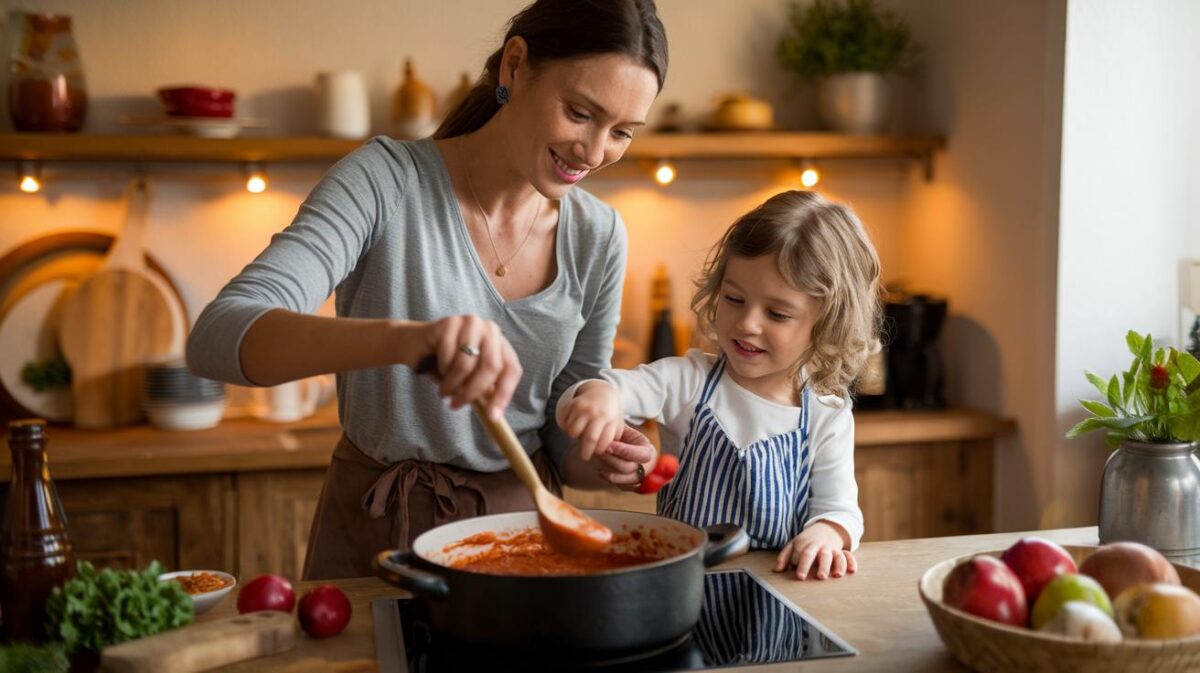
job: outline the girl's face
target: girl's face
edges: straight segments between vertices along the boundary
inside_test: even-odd
[[[524,43],[515,38],[506,50],[500,81],[512,89],[511,100],[505,107],[508,149],[519,173],[548,199],[560,199],[576,183],[589,174],[620,159],[632,140],[635,130],[644,125],[647,113],[657,94],[657,80],[652,70],[624,55],[611,54],[545,62],[534,71],[529,67],[527,59],[512,59],[509,52],[523,53]]]
[[[754,258],[728,257],[715,315],[715,329],[721,348],[728,360],[728,371],[740,385],[760,396],[777,402],[794,405],[800,403],[792,374],[795,367],[810,345],[813,324],[818,317],[820,301],[790,284],[779,272],[776,254],[767,254]]]

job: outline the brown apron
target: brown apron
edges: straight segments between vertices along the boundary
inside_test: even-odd
[[[406,460],[388,466],[366,455],[343,434],[332,456],[312,524],[303,574],[305,580],[332,579],[375,575],[371,560],[379,551],[390,549],[409,549],[414,539],[425,531],[451,521],[484,515],[534,509],[534,503],[527,490],[511,470],[488,473],[418,460]],[[539,450],[531,456],[540,477],[552,493],[561,494],[561,479],[545,451]]]

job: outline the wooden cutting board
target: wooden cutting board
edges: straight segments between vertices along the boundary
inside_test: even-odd
[[[59,322],[59,344],[64,357],[71,366],[76,426],[89,429],[105,429],[138,422],[142,418],[143,364],[167,354],[177,342],[176,326],[168,298],[159,284],[149,277],[143,256],[143,239],[149,204],[148,184],[142,180],[135,180],[126,191],[125,227],[99,271],[82,282],[65,300]]]
[[[100,670],[112,673],[192,673],[293,649],[296,639],[293,614],[274,611],[262,611],[188,626],[161,634],[131,641],[105,648],[101,654]]]

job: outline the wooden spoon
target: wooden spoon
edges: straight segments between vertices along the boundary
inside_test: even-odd
[[[541,481],[532,462],[506,420],[502,417],[498,420],[491,420],[485,401],[477,400],[472,404],[477,416],[493,440],[502,450],[508,459],[515,473],[529,490],[535,502],[540,526],[544,538],[551,548],[564,554],[574,556],[596,554],[604,551],[612,540],[613,534],[610,529],[550,492]]]
[[[492,439],[502,450],[516,474],[530,492],[534,500],[543,537],[551,548],[563,554],[575,556],[596,554],[606,549],[613,536],[611,530],[551,493],[541,481],[528,455],[509,424],[503,417],[497,421],[490,419],[485,401],[477,400],[473,404],[476,415]],[[427,356],[418,363],[415,372],[437,377],[437,365],[435,356]]]

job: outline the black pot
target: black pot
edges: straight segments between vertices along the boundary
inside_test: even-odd
[[[585,509],[585,513],[610,527],[614,532],[651,531],[674,544],[680,553],[653,563],[580,576],[506,576],[470,572],[448,567],[457,555],[478,552],[478,548],[444,552],[446,547],[478,533],[522,530],[538,526],[536,512],[523,512],[477,517],[437,527],[416,538],[411,552],[383,551],[376,557],[376,569],[382,579],[426,598],[433,628],[456,642],[518,653],[535,653],[538,658],[612,656],[661,648],[684,639],[700,618],[704,569],[747,551],[749,536],[738,526],[721,525],[702,530],[671,519],[643,513]]]

